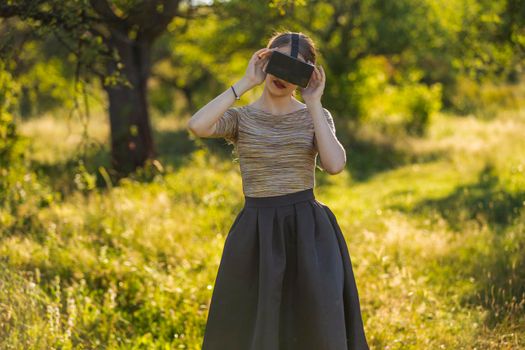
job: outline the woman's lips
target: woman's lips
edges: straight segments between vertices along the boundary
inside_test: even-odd
[[[274,80],[273,82],[275,86],[276,86],[281,89],[284,89],[286,86],[279,82],[280,81]]]

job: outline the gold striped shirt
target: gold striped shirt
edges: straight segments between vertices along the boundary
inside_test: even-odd
[[[208,137],[216,138],[223,137],[229,145],[234,145],[234,153],[239,159],[243,190],[245,196],[258,197],[281,195],[315,187],[315,171],[318,152],[314,131],[313,120],[306,107],[283,115],[276,115],[247,105],[239,107],[229,107],[217,122],[215,132]],[[331,113],[323,107],[325,117],[333,134],[335,134],[335,126]],[[324,171],[321,163],[317,166]]]

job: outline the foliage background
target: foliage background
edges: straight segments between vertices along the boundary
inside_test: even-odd
[[[313,37],[328,78],[322,104],[331,110],[336,120],[337,135],[347,150],[347,169],[335,176],[316,172],[316,196],[333,208],[345,233],[361,296],[365,328],[372,349],[525,349],[525,142],[525,86],[523,79],[525,36],[523,2],[515,0],[285,1],[235,1],[180,3],[191,15],[174,18],[152,48],[152,73],[148,85],[148,100],[159,157],[116,184],[109,175],[109,129],[106,94],[90,69],[99,57],[97,37],[79,58],[63,45],[72,39],[67,31],[20,17],[0,18],[0,279],[0,347],[7,349],[199,349],[218,263],[229,225],[242,206],[241,180],[237,164],[223,139],[198,139],[185,130],[186,122],[198,109],[243,76],[249,55],[266,44],[274,30],[301,31]],[[57,14],[66,9],[82,9],[88,2],[42,1]],[[117,13],[133,7],[135,2],[113,1],[109,3]],[[242,96],[242,105],[260,96],[262,85]]]

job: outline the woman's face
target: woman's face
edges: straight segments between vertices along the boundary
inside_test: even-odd
[[[269,91],[276,95],[283,96],[287,95],[292,94],[297,87],[297,85],[295,85],[279,78],[269,73],[268,73],[265,80],[265,84]],[[291,47],[292,46],[289,45],[276,48],[276,51],[279,51],[290,56],[291,52]],[[298,54],[298,59],[304,62],[308,61],[300,54]]]

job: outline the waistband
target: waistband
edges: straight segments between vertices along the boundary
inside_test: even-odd
[[[299,202],[315,199],[314,191],[312,187],[308,189],[276,196],[256,197],[244,196],[245,202],[245,207],[269,207],[287,205]]]

